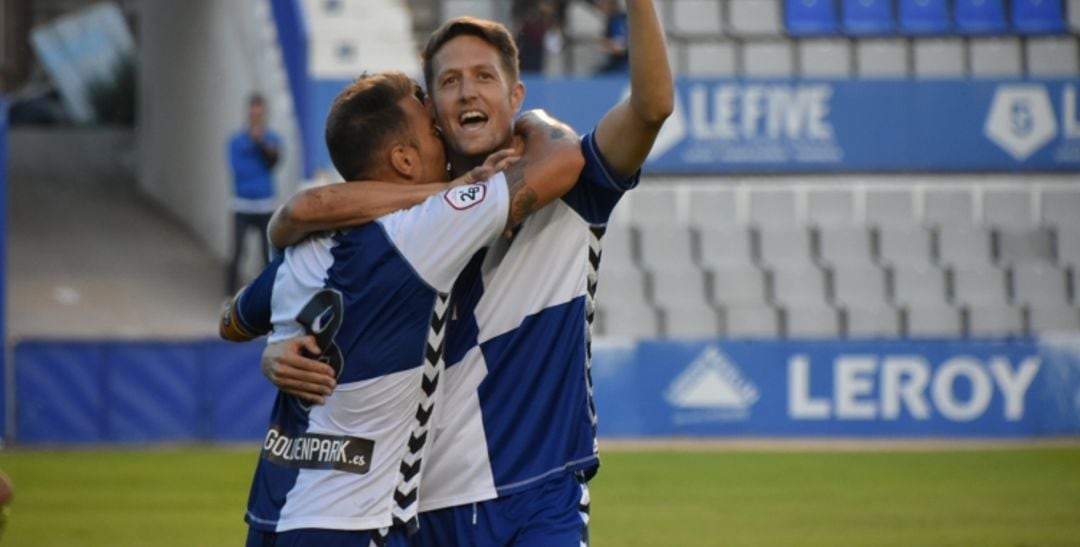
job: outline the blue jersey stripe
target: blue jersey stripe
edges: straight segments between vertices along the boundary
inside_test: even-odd
[[[550,307],[525,319],[519,328],[480,344],[490,372],[478,389],[495,484],[501,496],[527,487],[531,482],[575,462],[579,468],[588,465],[593,455],[593,435],[585,377],[585,297],[580,297],[564,304]]]

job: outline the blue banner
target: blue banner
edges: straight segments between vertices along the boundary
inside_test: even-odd
[[[21,443],[125,443],[215,441],[250,441],[260,439],[265,433],[276,390],[260,373],[260,357],[264,345],[256,343],[238,345],[212,340],[199,342],[78,342],[32,341],[18,343],[14,351],[16,370],[16,440]]]
[[[646,167],[648,171],[679,173],[886,171],[1080,171],[1080,122],[1077,91],[1080,80],[1012,81],[853,81],[680,79],[677,84],[677,106],[657,140]],[[589,131],[616,100],[628,93],[628,82],[619,79],[551,80],[527,80],[526,108],[543,108],[581,131]]]
[[[958,437],[1025,437],[1045,435],[1074,435],[1080,433],[1080,342],[906,341],[837,341],[703,342],[646,342],[629,346],[596,348],[592,369],[602,437],[699,436]]]
[[[676,109],[661,131],[645,169],[655,173],[880,172],[945,171],[1080,171],[1080,80],[883,80],[737,80],[684,78],[677,81]],[[605,77],[585,79],[526,78],[525,108],[543,108],[581,132],[589,131],[614,104],[630,90],[626,79]],[[333,172],[322,138],[322,123],[334,97],[349,83],[343,80],[317,80],[312,83],[309,118],[318,121],[307,128],[307,143],[313,163]]]
[[[597,344],[593,352],[592,374],[602,437],[744,436],[874,438],[878,437],[1019,438],[1080,434],[1080,337],[1052,341],[896,340],[643,342],[623,345]],[[262,343],[230,344],[214,340],[199,342],[21,342],[15,347],[16,441],[55,444],[221,441],[257,441],[264,436],[276,392],[259,370]]]

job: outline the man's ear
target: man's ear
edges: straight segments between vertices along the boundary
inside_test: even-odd
[[[525,95],[525,86],[520,80],[513,85],[510,94],[512,111],[515,115],[520,111]]]
[[[419,175],[420,169],[419,153],[414,147],[404,144],[395,144],[390,149],[390,163],[395,172],[401,177],[408,180],[412,180]]]

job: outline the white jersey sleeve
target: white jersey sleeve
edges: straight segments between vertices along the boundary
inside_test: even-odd
[[[471,185],[456,187],[431,197],[412,208],[385,216],[378,220],[393,244],[422,279],[437,291],[448,292],[459,274],[474,254],[501,234],[505,226],[509,209],[509,195],[506,179],[501,172],[489,180]]]

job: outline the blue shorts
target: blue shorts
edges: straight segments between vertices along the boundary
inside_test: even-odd
[[[372,545],[384,545],[388,547],[407,547],[409,544],[405,530],[398,528],[391,528],[383,544],[373,541],[374,531],[361,531],[318,529],[300,529],[281,532],[267,532],[250,528],[246,542],[246,547],[368,547]]]
[[[588,544],[589,494],[586,481],[577,474],[566,473],[529,490],[482,502],[420,513],[420,531],[410,538],[412,547],[484,547],[493,546],[580,547]]]

